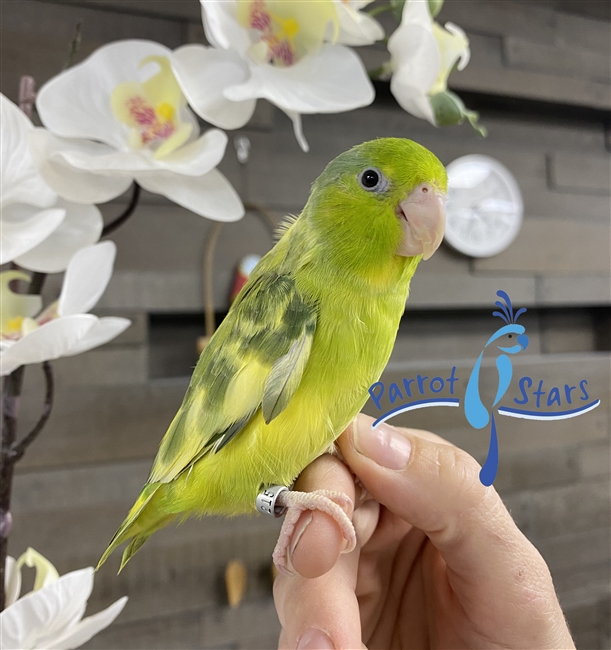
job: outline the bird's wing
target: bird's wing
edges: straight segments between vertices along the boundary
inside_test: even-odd
[[[267,272],[250,281],[201,355],[182,405],[162,441],[148,482],[169,482],[205,454],[218,452],[236,436],[260,408],[267,424],[285,409],[298,386],[307,363],[316,326],[317,306],[303,299],[290,275]]]

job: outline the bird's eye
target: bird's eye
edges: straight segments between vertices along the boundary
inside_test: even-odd
[[[508,334],[508,338],[512,339],[510,338],[512,338],[512,334]]]
[[[387,188],[388,182],[382,173],[377,168],[367,168],[359,176],[359,182],[362,188],[370,192],[382,192]]]

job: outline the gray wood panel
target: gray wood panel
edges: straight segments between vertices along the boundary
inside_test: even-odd
[[[70,386],[87,385],[97,385],[118,386],[145,383],[148,379],[148,346],[122,346],[118,345],[98,348],[72,357],[67,357],[53,361],[53,369],[56,382],[65,390],[70,390]]]
[[[587,191],[607,195],[611,194],[611,156],[585,156],[573,153],[563,152],[555,152],[550,157],[550,165],[551,181],[554,187],[563,191],[570,190]],[[606,217],[611,217],[611,201],[607,203],[609,210]]]
[[[611,471],[611,450],[607,442],[602,444],[585,446],[580,449],[578,458],[580,473],[584,476],[589,477],[610,475]]]
[[[519,37],[509,36],[504,38],[504,49],[505,59],[510,66],[522,69],[549,73],[560,76],[582,77],[608,84],[611,74],[611,66],[608,52],[585,49],[589,45],[561,47],[532,42]]]
[[[547,220],[531,220],[524,223],[514,245],[494,257],[478,259],[473,262],[475,271],[496,271],[522,273],[579,273],[583,272],[592,274],[608,272],[610,267],[610,224],[603,224],[549,219]]]
[[[556,41],[559,46],[573,46],[582,47],[588,49],[596,49],[605,53],[609,53],[611,48],[610,29],[610,24],[608,20],[599,20],[575,15],[571,13],[556,12]]]
[[[608,83],[602,83],[581,78],[576,78],[508,68],[501,74],[493,67],[487,67],[483,66],[468,66],[463,71],[453,73],[450,78],[450,86],[455,89],[510,96],[578,106],[586,106],[607,111],[611,101],[611,90]]]
[[[572,275],[567,274],[550,276],[542,276],[537,279],[537,302],[542,305],[584,305],[607,304],[611,303],[611,280],[608,274],[592,275],[588,274]]]
[[[501,36],[507,34],[520,36],[537,42],[554,43],[556,38],[556,12],[547,7],[536,6],[532,3],[492,2],[485,0],[450,0],[445,3],[437,19],[442,23],[449,21],[456,23],[468,32],[472,31],[477,33],[494,34]]]

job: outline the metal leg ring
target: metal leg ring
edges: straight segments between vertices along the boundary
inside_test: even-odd
[[[275,485],[277,486],[270,486],[257,495],[256,500],[256,507],[259,512],[277,518],[283,516],[287,508],[276,504],[277,500],[282,492],[288,491],[288,487]]]

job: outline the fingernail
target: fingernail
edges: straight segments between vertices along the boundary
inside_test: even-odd
[[[366,456],[378,464],[388,469],[397,470],[405,468],[409,460],[411,449],[411,441],[389,425],[382,423],[373,430],[369,419],[361,418],[354,430],[354,445],[357,451]]]
[[[311,522],[313,518],[313,513],[310,512],[305,518],[303,516],[296,526],[293,533],[291,544],[288,551],[288,561],[290,566],[292,567],[292,558],[298,544],[303,534],[308,526]]]
[[[311,627],[300,639],[297,646],[297,650],[335,650],[335,646],[329,637],[322,631]]]

